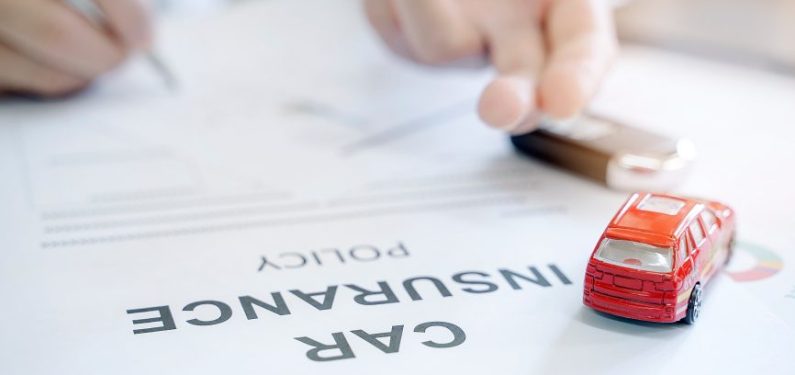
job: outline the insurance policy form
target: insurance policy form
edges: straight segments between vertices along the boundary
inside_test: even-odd
[[[271,1],[238,5],[213,16],[164,21],[161,31],[164,52],[180,78],[180,90],[169,93],[142,64],[132,62],[82,95],[56,102],[6,101],[0,109],[0,374],[292,373],[574,373],[708,371],[791,373],[795,303],[790,232],[792,221],[786,207],[774,206],[772,197],[791,191],[791,182],[762,160],[774,156],[783,163],[795,161],[788,144],[793,130],[776,128],[774,122],[790,121],[795,88],[789,79],[635,48],[624,53],[595,104],[595,110],[660,130],[693,136],[703,155],[682,192],[721,198],[738,208],[741,241],[734,262],[708,289],[703,319],[696,326],[644,324],[597,314],[581,305],[584,267],[597,238],[625,196],[515,154],[504,135],[486,128],[475,116],[475,101],[490,72],[424,69],[397,60],[382,49],[368,29],[356,2]],[[758,128],[771,127],[764,139],[741,135],[749,117],[725,88],[740,84],[749,96],[770,95]],[[741,138],[748,147],[766,148],[762,154],[734,152]],[[685,83],[697,89],[684,92],[675,88]]]

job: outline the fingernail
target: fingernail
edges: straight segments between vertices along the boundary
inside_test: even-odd
[[[536,111],[531,113],[524,119],[513,129],[509,133],[512,135],[520,135],[528,133],[536,129],[539,125],[542,117],[540,113]]]
[[[506,131],[510,131],[518,127],[527,116],[535,107],[534,84],[529,78],[515,76],[504,76],[496,79],[485,88],[479,104],[479,112],[481,119],[492,127]]]
[[[544,113],[539,116],[539,123],[546,127],[558,127],[565,128],[570,126],[578,121],[580,117],[581,112],[577,112],[571,116],[565,117],[557,117]]]

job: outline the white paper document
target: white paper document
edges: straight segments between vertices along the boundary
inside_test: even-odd
[[[426,69],[395,59],[376,42],[355,2],[275,1],[240,4],[212,17],[165,20],[161,31],[164,52],[181,82],[177,92],[166,91],[144,64],[134,61],[76,98],[45,103],[17,100],[0,103],[0,374],[207,374],[228,373],[419,374],[676,373],[680,372],[795,373],[795,293],[792,204],[782,197],[793,184],[769,158],[795,163],[792,127],[775,124],[794,120],[795,85],[790,79],[638,49],[625,51],[594,106],[597,110],[654,128],[692,136],[703,154],[683,192],[723,199],[739,210],[740,242],[734,263],[707,288],[703,316],[696,326],[647,324],[597,314],[581,304],[584,267],[600,233],[626,196],[516,154],[504,134],[486,128],[474,114],[478,93],[490,76],[486,71]],[[754,113],[730,104],[745,98],[726,94],[738,84],[751,96],[769,95]],[[743,136],[752,118],[765,136]],[[727,145],[747,145],[745,152]]]

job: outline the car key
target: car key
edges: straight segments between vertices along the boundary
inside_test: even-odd
[[[542,120],[538,129],[530,133],[511,137],[512,142],[516,149],[523,153],[602,183],[613,189],[632,191],[636,190],[667,191],[682,181],[695,157],[695,148],[692,142],[686,139],[668,137],[593,114],[585,114],[576,119],[557,123]]]

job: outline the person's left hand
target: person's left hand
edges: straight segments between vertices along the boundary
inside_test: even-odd
[[[499,74],[483,91],[479,105],[479,114],[486,123],[512,133],[525,133],[533,130],[541,113],[559,119],[572,117],[582,110],[596,91],[616,52],[617,46],[610,7],[605,1],[593,0],[365,0],[365,10],[372,25],[389,47],[398,54],[417,62],[435,65],[446,64],[473,57],[487,56]]]

